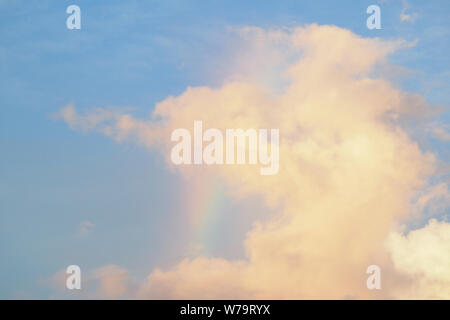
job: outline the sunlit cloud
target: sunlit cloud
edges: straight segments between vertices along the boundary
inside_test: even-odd
[[[410,297],[450,297],[444,286],[450,274],[448,248],[448,223],[431,220],[423,230],[403,234],[402,225],[422,211],[414,200],[423,190],[431,188],[430,178],[436,178],[436,156],[422,149],[408,134],[402,119],[422,114],[433,107],[418,94],[402,91],[381,76],[374,76],[379,68],[389,69],[388,55],[414,45],[408,42],[363,38],[345,29],[333,26],[312,25],[298,28],[269,30],[253,27],[243,28],[239,32],[248,42],[239,61],[229,66],[233,75],[218,88],[202,87],[189,87],[179,96],[169,97],[157,104],[151,119],[139,119],[126,112],[118,112],[96,108],[80,114],[73,105],[65,106],[58,115],[73,129],[98,131],[118,141],[133,141],[147,147],[159,149],[167,160],[167,165],[195,179],[193,166],[181,166],[174,168],[170,160],[170,134],[174,129],[191,127],[195,120],[201,119],[205,127],[223,128],[280,128],[280,163],[278,175],[261,176],[258,169],[247,165],[213,166],[207,168],[208,174],[222,180],[230,190],[230,196],[241,199],[258,194],[275,214],[267,221],[256,221],[254,227],[248,231],[244,245],[246,254],[244,259],[234,261],[202,256],[183,260],[167,269],[156,268],[133,294],[140,298],[346,298],[400,298],[411,288],[417,288]],[[441,251],[439,272],[423,275],[424,265],[411,269],[409,264],[427,257],[414,251],[422,245],[420,240],[429,236],[436,251]],[[366,267],[373,264],[379,265],[383,271],[383,291],[371,291],[366,288]],[[267,67],[271,81],[257,77]],[[114,284],[104,286],[123,293],[122,286]],[[435,277],[442,277],[442,283],[435,285]],[[449,192],[441,186],[440,192]],[[255,60],[260,68],[253,67]]]

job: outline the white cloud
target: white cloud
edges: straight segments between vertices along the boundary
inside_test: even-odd
[[[405,235],[397,233],[392,233],[387,243],[388,249],[391,253],[394,264],[397,270],[411,277],[412,286],[398,293],[402,298],[448,299],[450,296],[450,223],[433,219],[426,226],[420,229],[414,230]]]

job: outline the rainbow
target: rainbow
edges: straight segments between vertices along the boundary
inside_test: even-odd
[[[191,237],[194,242],[202,245],[203,254],[210,254],[215,242],[215,230],[218,228],[223,206],[225,202],[225,188],[223,182],[216,178],[204,177],[195,177],[189,185],[189,190],[186,194],[185,201],[190,223]]]

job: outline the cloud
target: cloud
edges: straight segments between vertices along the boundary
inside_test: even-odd
[[[73,104],[69,104],[51,116],[55,119],[62,119],[68,124],[71,129],[86,132],[91,130],[95,130],[109,136],[114,136],[117,141],[121,141],[121,134],[114,133],[114,128],[109,125],[109,123],[116,123],[117,130],[121,130],[123,134],[127,134],[128,127],[134,125],[130,117],[124,114],[124,112],[132,110],[134,108],[110,108],[106,109],[98,108],[93,108],[83,115],[78,114]]]
[[[214,258],[199,257],[192,260],[185,259],[170,270],[164,271],[157,269],[153,272],[141,286],[137,294],[137,298],[178,299],[191,299],[192,297],[199,296],[199,292],[204,291],[201,298],[212,299],[233,299],[237,298],[244,299],[249,296],[254,295],[242,284],[245,279],[245,271],[248,266],[245,262],[230,262],[224,259]]]
[[[450,134],[445,128],[439,127],[435,127],[432,132],[434,136],[435,137],[440,140],[444,142],[450,142]]]
[[[85,235],[89,233],[95,226],[96,225],[89,221],[82,221],[79,226],[78,229],[78,234],[81,235]]]
[[[119,267],[115,265],[108,265],[97,269],[92,272],[94,279],[98,280],[99,284],[99,288],[97,290],[96,295],[100,297],[111,299],[122,298],[128,294],[131,287],[131,284],[128,272],[126,269]]]
[[[406,274],[411,277],[412,286],[397,294],[403,298],[444,299],[448,299],[450,295],[450,223],[433,219],[425,227],[411,231],[406,235],[398,233],[392,233],[389,238],[387,243],[388,249],[391,253],[395,267],[404,274]]]
[[[411,222],[414,222],[414,219],[425,220],[426,221],[433,217],[445,216],[446,212],[450,206],[450,192],[448,188],[448,184],[445,182],[435,184],[429,187],[424,189],[419,195],[414,207],[413,214],[411,218]]]
[[[410,7],[409,3],[405,0],[402,0],[402,10],[400,14],[400,21],[405,22],[414,22],[418,17],[419,16],[418,13],[414,12],[410,13],[406,13],[410,8]]]
[[[205,128],[280,128],[280,167],[277,175],[260,177],[258,168],[247,165],[209,166],[207,173],[223,180],[229,188],[232,197],[243,199],[252,195],[259,195],[274,213],[271,219],[257,222],[248,233],[244,244],[246,253],[245,259],[235,261],[201,256],[184,260],[167,270],[155,269],[138,291],[138,297],[193,298],[342,298],[349,297],[366,298],[395,297],[398,288],[409,285],[409,273],[394,263],[384,243],[392,232],[400,229],[401,222],[409,219],[414,211],[413,198],[428,185],[428,178],[434,174],[436,160],[433,154],[423,151],[408,135],[401,120],[431,108],[420,95],[402,91],[380,76],[374,77],[378,68],[389,68],[388,55],[411,44],[405,42],[363,38],[347,30],[332,26],[313,25],[290,29],[266,30],[259,28],[243,28],[240,33],[247,41],[240,49],[244,53],[237,62],[228,65],[231,76],[220,88],[190,87],[179,96],[168,98],[157,104],[151,119],[138,119],[129,114],[117,113],[95,109],[80,116],[72,105],[61,110],[61,117],[74,129],[100,131],[118,141],[134,141],[147,147],[159,148],[170,166],[170,133],[177,128],[192,128],[193,120],[202,120]],[[369,291],[366,287],[366,267],[373,264],[380,265],[383,273],[383,291]],[[195,174],[196,167],[184,166],[176,168],[184,175]],[[262,69],[270,70],[271,82],[259,77]],[[259,68],[244,68],[247,63],[260,62]]]

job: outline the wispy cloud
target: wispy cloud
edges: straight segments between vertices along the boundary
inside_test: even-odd
[[[78,227],[78,234],[82,236],[87,234],[90,233],[95,226],[91,221],[86,220],[81,222]]]
[[[444,127],[435,127],[432,132],[435,137],[444,142],[450,142],[450,134],[448,130]]]
[[[408,4],[407,0],[402,0],[402,9],[400,15],[400,20],[403,22],[414,22],[418,17],[419,16],[417,12],[411,12],[409,2]],[[406,12],[408,11],[409,13]]]

